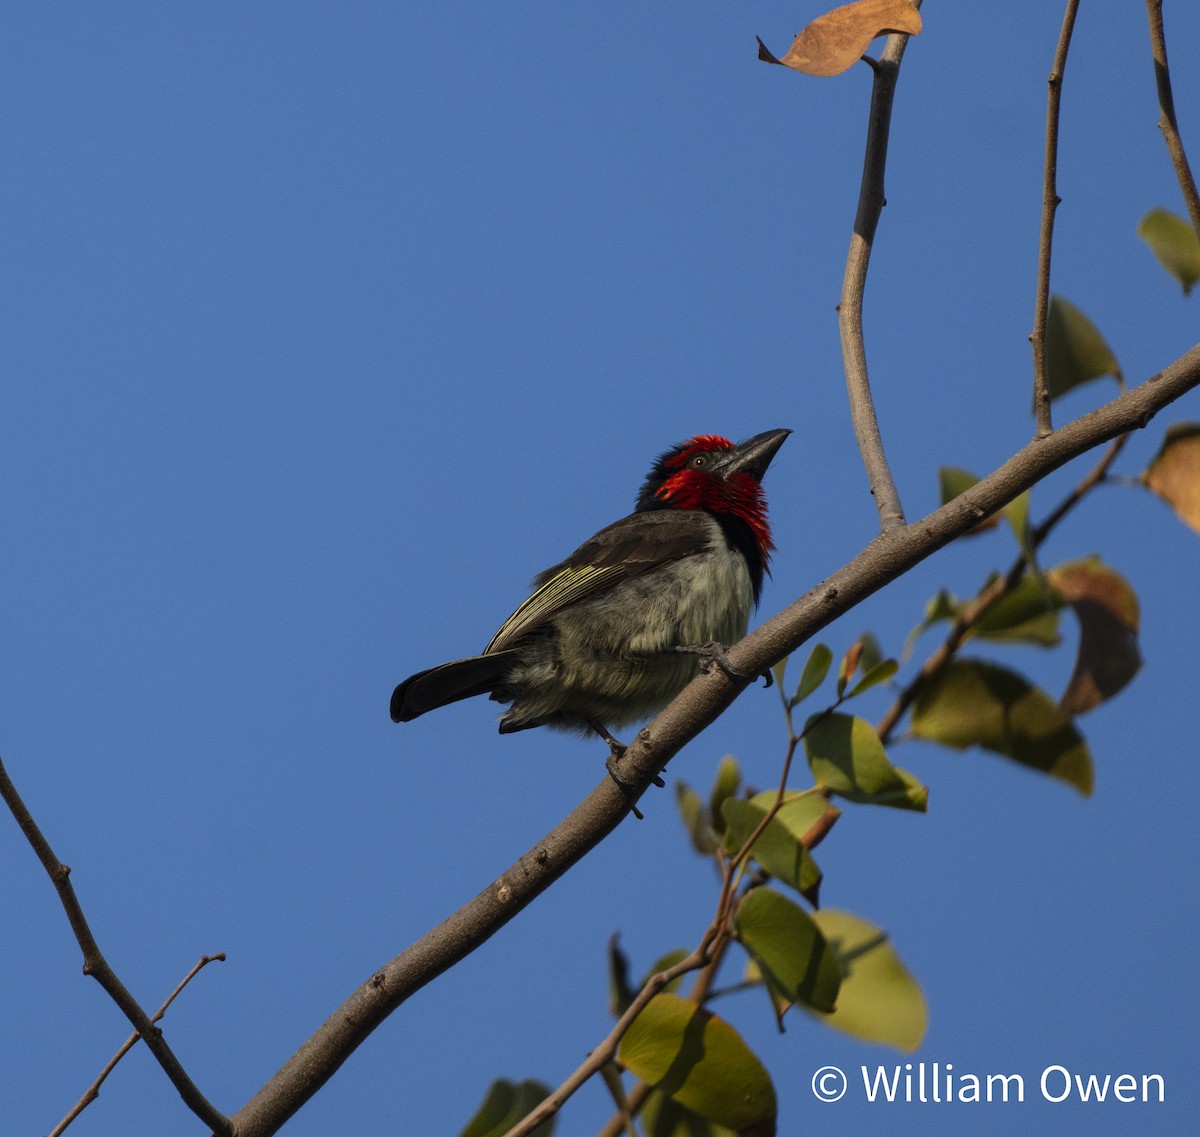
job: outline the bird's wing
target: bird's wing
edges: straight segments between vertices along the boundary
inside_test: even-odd
[[[536,590],[504,623],[485,649],[485,655],[501,651],[567,607],[662,565],[704,551],[712,541],[713,524],[705,513],[672,509],[631,514],[597,533],[561,563],[545,571],[535,579]]]

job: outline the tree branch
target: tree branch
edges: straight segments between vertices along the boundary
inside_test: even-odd
[[[102,1085],[121,1060],[137,1043],[141,1036],[136,1030],[129,1036],[75,1105],[50,1133],[47,1137],[59,1137],[90,1103],[98,1098]],[[174,1000],[200,971],[211,962],[226,960],[225,952],[221,952],[214,955],[203,955],[168,996],[151,1018],[151,1023],[160,1021]]]
[[[0,759],[0,793],[54,885],[84,957],[83,972],[95,978],[129,1020],[192,1112],[216,1133],[225,1137],[232,1132],[230,1121],[211,1105],[191,1080],[156,1026],[122,983],[99,950],[69,879],[70,869],[58,859],[21,798]]]
[[[879,61],[870,61],[874,75],[865,155],[859,198],[838,308],[839,328],[853,428],[876,503],[883,533],[905,525],[902,504],[886,458],[870,388],[862,323],[865,285],[874,238],[885,201],[885,170],[892,106],[902,58],[909,36],[896,32],[890,36]]]
[[[232,1119],[239,1137],[263,1137],[272,1134],[314,1094],[366,1038],[401,1003],[492,936],[608,835],[618,824],[672,756],[716,719],[748,685],[716,669],[695,679],[635,740],[622,759],[622,773],[631,786],[622,790],[607,776],[573,812],[479,895],[375,973],[354,992]],[[875,538],[857,557],[729,650],[733,668],[756,676],[796,649],[812,635],[903,574],[1062,465],[1121,434],[1146,426],[1156,413],[1200,384],[1200,343],[1159,374],[1045,438],[1032,441],[991,474],[924,519]]]
[[[1147,0],[1151,43],[1161,115],[1159,122],[1175,172],[1185,200],[1192,225],[1200,241],[1200,195],[1189,165],[1178,128],[1168,64],[1162,12],[1162,0]]]
[[[1051,254],[1055,213],[1060,200],[1056,190],[1057,158],[1062,80],[1077,12],[1079,0],[1068,0],[1048,83],[1041,224],[1040,229],[1034,328],[1029,338],[1033,349],[1034,375],[1034,404],[1037,421],[1037,437],[1046,437],[1052,430],[1052,424],[1045,349],[1046,326],[1049,300]]]

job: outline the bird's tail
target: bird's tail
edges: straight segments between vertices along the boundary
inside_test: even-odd
[[[453,661],[415,674],[397,686],[391,698],[390,711],[393,722],[409,721],[429,711],[466,698],[491,692],[498,686],[510,667],[514,652],[510,650]]]

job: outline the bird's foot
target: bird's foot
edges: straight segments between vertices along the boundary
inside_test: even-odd
[[[717,641],[712,641],[698,645],[677,645],[672,650],[679,653],[699,655],[700,670],[706,674],[715,666],[720,668],[728,678],[753,682],[756,678],[763,677],[765,689],[773,686],[773,678],[770,671],[763,672],[760,676],[742,671],[734,666],[729,659],[725,646]]]
[[[594,721],[590,723],[593,730],[609,744],[610,754],[606,762],[606,768],[612,780],[627,797],[632,797],[634,786],[620,774],[618,765],[628,748],[613,736],[599,723]],[[643,820],[644,816],[635,804],[631,803],[631,810],[637,820]],[[651,783],[659,787],[665,787],[665,782],[662,777],[656,775]]]

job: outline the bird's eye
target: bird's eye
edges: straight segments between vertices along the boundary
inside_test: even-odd
[[[691,459],[690,466],[694,469],[703,469],[708,463],[708,457],[704,454],[698,454]]]

